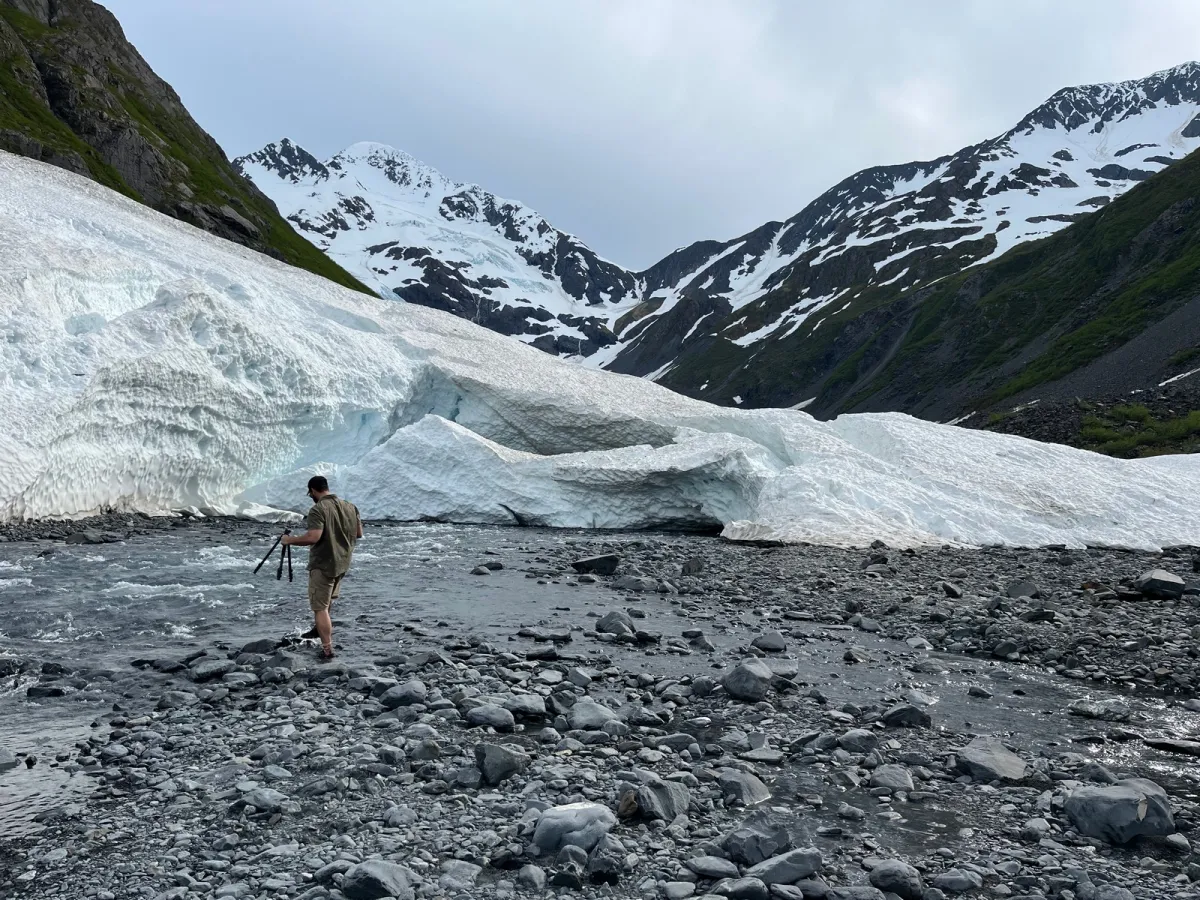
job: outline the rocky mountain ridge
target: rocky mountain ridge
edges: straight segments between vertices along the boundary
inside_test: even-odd
[[[913,302],[921,289],[1027,242],[1041,239],[1083,219],[1200,146],[1200,64],[1189,63],[1135,81],[1068,88],[1058,92],[1003,134],[939,159],[863,170],[835,186],[785,222],[770,222],[732,241],[702,241],[676,251],[643,272],[628,272],[608,262],[519,203],[500,200],[477,186],[457,184],[398,150],[374,144],[354,145],[325,164],[287,140],[235,161],[240,169],[271,195],[301,232],[382,294],[441,308],[557,353],[619,372],[650,377],[686,394],[717,402],[757,406],[809,404],[811,410],[827,415],[847,408],[823,398],[831,375],[875,333],[881,305]],[[781,378],[778,365],[762,370],[763,353],[787,366],[798,361],[802,369]]]

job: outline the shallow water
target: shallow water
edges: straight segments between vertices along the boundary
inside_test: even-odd
[[[38,755],[37,766],[0,773],[0,835],[11,836],[33,829],[36,815],[86,796],[91,791],[86,776],[69,777],[51,765],[55,755],[90,735],[95,717],[120,709],[144,709],[160,677],[132,668],[133,658],[179,657],[221,641],[233,648],[253,639],[299,634],[311,625],[305,597],[305,552],[296,552],[296,582],[276,581],[274,558],[255,576],[253,570],[273,536],[262,526],[215,525],[179,529],[108,545],[0,544],[0,654],[88,672],[88,689],[34,703],[24,697],[36,673],[0,680],[0,748]],[[347,663],[366,662],[381,655],[443,644],[447,633],[525,648],[531,643],[515,635],[524,626],[578,627],[626,601],[603,584],[579,585],[557,577],[531,578],[525,572],[549,567],[537,559],[547,548],[599,536],[536,530],[426,525],[370,528],[334,610],[335,638]],[[953,656],[934,656],[946,672],[917,675],[906,668],[916,656],[905,644],[811,622],[780,622],[812,640],[791,642],[800,667],[799,681],[817,686],[830,698],[830,708],[871,702],[916,689],[930,705],[937,726],[968,736],[973,732],[1017,734],[1028,748],[1057,747],[1093,756],[1118,770],[1151,774],[1178,791],[1200,794],[1193,760],[1149,750],[1139,743],[1067,744],[1071,736],[1106,730],[1105,725],[1063,715],[1070,701],[1098,691],[1035,669]],[[685,613],[671,595],[644,595],[635,604],[646,612],[645,627],[668,638],[701,626],[721,651],[713,658],[722,664],[764,624],[757,610]],[[712,659],[593,642],[579,635],[565,650],[596,660],[606,657],[629,671],[665,674],[711,672]],[[1182,735],[1200,718],[1153,699],[1133,701],[1145,732]],[[913,807],[901,827],[919,844],[960,827],[953,811]],[[794,797],[822,792],[803,769],[785,773],[779,785]],[[685,542],[690,552],[702,555],[710,537],[654,534],[655,541]],[[866,647],[873,662],[847,667],[841,657],[850,644]],[[497,559],[507,567],[486,577],[469,574],[476,564]],[[983,701],[966,695],[970,684],[986,685],[995,697]],[[603,535],[613,545],[646,539],[645,535]]]

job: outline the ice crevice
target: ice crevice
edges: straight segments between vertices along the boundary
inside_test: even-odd
[[[306,508],[305,480],[320,471],[370,518],[601,528],[720,528],[728,538],[863,545],[879,537],[895,547],[925,543],[1114,545],[1146,548],[1200,543],[1200,523],[1190,507],[1200,488],[1200,457],[1123,462],[1064,447],[930,423],[897,414],[849,416],[821,423],[799,410],[730,410],[680,396],[648,381],[575,366],[441,312],[353,292],[178,223],[70,173],[0,152],[0,364],[0,518],[72,517],[112,508],[161,513],[190,508],[216,513],[267,516]]]

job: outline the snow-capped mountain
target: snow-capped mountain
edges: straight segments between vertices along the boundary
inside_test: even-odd
[[[641,275],[647,284],[645,315],[619,333],[622,345],[607,366],[618,371],[664,377],[687,349],[724,344],[731,352],[730,367],[749,364],[746,353],[768,342],[811,335],[830,314],[847,309],[860,298],[872,304],[1002,254],[1018,244],[1049,235],[1110,202],[1136,184],[1200,148],[1200,63],[1190,63],[1135,81],[1070,88],[1058,92],[1003,135],[934,160],[863,170],[833,187],[787,221],[768,223],[733,242],[697,244],[677,251]],[[699,390],[685,381],[677,387]]]
[[[396,149],[359,143],[323,163],[286,140],[234,161],[305,236],[379,293],[446,310],[561,355],[588,357],[589,364],[659,380],[677,390],[723,403],[739,403],[755,356],[767,345],[804,343],[821,328],[842,330],[882,303],[1069,226],[1200,147],[1200,64],[1188,63],[1140,80],[1063,89],[1002,135],[934,160],[863,170],[830,189],[785,222],[770,222],[732,241],[703,241],[676,251],[642,273],[632,273],[604,260],[521,204],[499,199],[477,186],[458,184]],[[750,404],[794,403],[817,392],[806,382],[803,397],[760,392]]]
[[[558,230],[532,210],[516,202],[503,200],[475,185],[457,183],[401,151],[377,143],[358,143],[322,163],[286,138],[233,162],[240,171],[265,189],[298,231],[383,296],[448,311],[501,333],[518,336],[543,350],[562,355],[588,355],[617,341],[608,327],[613,315],[640,300],[640,286],[633,274],[599,257],[575,237]]]

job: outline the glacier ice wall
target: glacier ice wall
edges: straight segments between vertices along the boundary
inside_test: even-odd
[[[846,416],[825,424],[795,410],[733,411],[681,397],[647,381],[570,365],[445,313],[361,295],[198,231],[61,170],[0,152],[0,482],[0,519],[75,516],[110,508],[162,512],[191,507],[228,514],[304,509],[307,473],[322,471],[370,517],[582,527],[720,527],[729,538],[859,544],[881,537],[894,546],[932,542],[1157,546],[1200,542],[1200,520],[1191,509],[1200,490],[1200,457],[1128,462],[1017,438],[937,425],[897,414]]]

